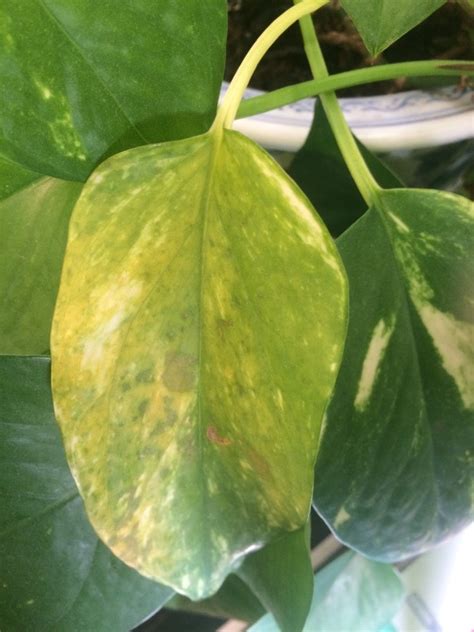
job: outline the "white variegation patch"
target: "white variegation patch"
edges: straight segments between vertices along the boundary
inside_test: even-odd
[[[347,511],[344,506],[341,506],[335,518],[334,523],[334,527],[337,528],[344,524],[345,523],[349,520],[350,520],[351,516]]]
[[[432,340],[441,360],[443,368],[451,377],[455,383],[462,401],[466,409],[474,409],[474,327],[471,323],[457,319],[453,314],[439,310],[434,304],[436,296],[434,290],[426,278],[413,251],[408,247],[398,244],[397,253],[403,264],[408,282],[410,297],[422,321]]]
[[[104,352],[104,347],[109,340],[110,335],[118,329],[122,323],[124,316],[124,309],[113,315],[111,317],[108,321],[100,325],[94,333],[94,335],[85,340],[83,344],[83,353],[81,363],[81,368],[84,368],[89,365],[95,365],[99,364]]]
[[[406,234],[410,232],[410,230],[408,226],[398,217],[393,213],[387,211],[387,215],[393,220],[398,231],[403,234],[404,233]]]
[[[444,368],[454,380],[464,405],[468,410],[474,410],[474,326],[470,323],[457,320],[450,314],[439,311],[432,304],[415,300],[415,304],[422,320],[432,339],[435,347],[441,359]]]
[[[301,221],[298,236],[305,244],[318,249],[323,253],[326,263],[339,273],[341,272],[339,264],[334,257],[329,251],[327,245],[327,238],[324,234],[321,225],[316,221],[313,213],[305,202],[303,197],[297,193],[291,185],[277,174],[274,169],[268,164],[266,160],[259,156],[255,156],[254,158],[267,179],[271,182],[284,198]]]
[[[267,179],[277,188],[293,210],[298,214],[308,229],[301,237],[307,240],[304,242],[310,245],[318,245],[323,236],[321,227],[314,221],[314,217],[308,207],[303,201],[301,196],[297,195],[291,186],[275,173],[275,169],[270,167],[266,160],[259,156],[255,156],[254,158]]]
[[[50,88],[40,80],[36,78],[37,79],[33,79],[34,84],[36,85],[43,100],[47,101],[51,99],[52,95],[52,92]]]
[[[378,322],[374,329],[363,364],[358,386],[357,392],[354,403],[356,410],[362,411],[366,408],[371,396],[374,385],[385,353],[395,326],[395,316],[393,316],[387,323],[382,319]]]

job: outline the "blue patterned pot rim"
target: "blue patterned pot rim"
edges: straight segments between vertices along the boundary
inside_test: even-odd
[[[358,138],[371,149],[378,152],[418,149],[444,145],[474,137],[474,90],[461,86],[451,86],[425,91],[417,90],[372,97],[343,98],[339,100],[348,123]],[[275,110],[236,121],[234,127],[269,149],[296,151],[303,143],[311,126],[315,98],[300,101]],[[263,91],[250,88],[245,91],[245,98],[261,95]],[[226,91],[229,84],[222,84],[221,97]]]
[[[472,110],[474,105],[474,90],[467,87],[450,86],[428,91],[416,90],[386,95],[367,97],[341,98],[339,102],[352,127],[374,127],[378,126],[412,124],[424,120],[429,120],[451,116]],[[290,123],[297,126],[306,126],[308,120],[311,120],[314,109],[315,98],[308,98],[272,111],[257,115],[252,118],[270,121],[276,121]],[[245,93],[245,98],[263,95],[264,91],[248,88]],[[221,96],[226,92],[228,84],[224,83],[221,89]]]

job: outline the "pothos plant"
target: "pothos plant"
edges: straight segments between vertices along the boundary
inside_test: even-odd
[[[400,75],[473,75],[472,65],[455,60],[396,64],[328,76],[310,16],[325,0],[298,1],[264,31],[245,58],[216,113],[225,49],[226,3],[222,0],[139,2],[39,0],[4,0],[0,8],[0,289],[0,474],[0,630],[127,630],[167,603],[175,592],[198,601],[224,602],[236,612],[271,613],[282,631],[301,631],[311,606],[309,629],[320,629],[306,530],[311,502],[341,541],[372,559],[392,563],[427,549],[463,527],[472,517],[473,470],[472,289],[473,207],[464,197],[434,190],[408,190],[352,137],[333,89]],[[265,110],[310,94],[320,94],[311,135],[287,175],[262,148],[232,129],[234,118]],[[298,19],[314,81],[240,104],[255,67],[274,41]],[[375,55],[443,4],[443,0],[341,0],[370,51]]]

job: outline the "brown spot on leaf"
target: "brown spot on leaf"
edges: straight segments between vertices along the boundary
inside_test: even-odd
[[[185,392],[190,390],[194,387],[196,379],[196,358],[188,354],[180,352],[167,352],[165,359],[165,365],[162,377],[163,384],[171,391],[180,392]]]
[[[214,426],[208,426],[206,434],[209,441],[218,445],[227,446],[232,444],[232,440],[221,436],[217,430]]]
[[[271,473],[271,469],[269,465],[267,460],[258,452],[252,448],[249,448],[247,454],[248,460],[250,464],[259,477],[268,479],[273,478]]]
[[[229,319],[225,319],[219,318],[216,321],[218,335],[222,340],[225,336],[226,330],[227,330],[233,326],[233,321]]]

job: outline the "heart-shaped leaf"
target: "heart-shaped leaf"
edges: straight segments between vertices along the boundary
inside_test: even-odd
[[[265,152],[243,136],[227,130],[172,143],[132,150],[113,157],[98,169],[87,184],[73,214],[52,335],[54,400],[71,465],[95,528],[115,553],[128,564],[198,600],[215,592],[240,557],[285,532],[299,529],[307,520],[321,418],[335,380],[344,341],[346,317],[346,279],[334,243],[303,194]]]
[[[304,628],[304,632],[339,632],[347,630],[370,632],[379,632],[384,625],[389,623],[400,607],[404,591],[400,578],[391,566],[367,560],[348,551],[315,574],[313,599],[310,612]],[[267,615],[249,629],[249,632],[280,632],[271,615]]]
[[[121,562],[100,542],[90,526],[66,461],[59,431],[54,418],[49,379],[50,358],[0,357],[0,561],[0,619],[2,631],[32,630],[52,632],[66,632],[84,630],[125,632],[165,603],[172,593],[168,588],[144,578]]]
[[[0,152],[38,172],[68,179],[85,179],[100,158],[108,154],[141,144],[184,137],[206,131],[213,119],[223,72],[226,23],[226,1],[220,0],[178,3],[174,0],[119,2],[112,0],[22,0],[3,0],[0,7]]]
[[[461,196],[433,191],[399,189],[380,193],[378,205],[373,208],[337,241],[350,279],[351,313],[344,358],[328,413],[316,467],[314,501],[316,507],[343,541],[368,555],[385,560],[396,560],[419,553],[462,527],[473,518],[472,483],[474,479],[473,370],[473,267],[474,223],[473,205]]]
[[[376,56],[404,34],[416,26],[444,4],[446,0],[402,0],[341,0],[342,5],[352,19],[371,55]]]
[[[52,318],[67,237],[67,230],[70,214],[82,188],[80,183],[63,181],[29,171],[0,157],[0,354],[40,354],[48,351]]]

